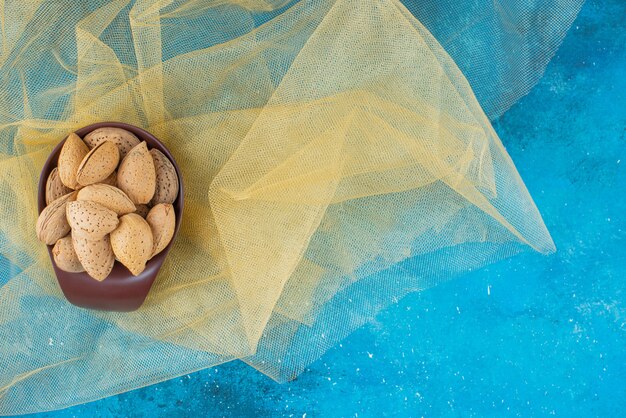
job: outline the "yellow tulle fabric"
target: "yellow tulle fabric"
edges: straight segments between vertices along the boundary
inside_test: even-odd
[[[295,377],[319,356],[394,300],[527,248],[546,253],[555,248],[534,203],[488,119],[503,112],[537,81],[580,6],[580,1],[512,2],[466,2],[473,12],[463,15],[463,2],[450,3],[447,14],[436,1],[409,2],[409,9],[396,0],[264,0],[71,2],[65,1],[3,2],[0,68],[0,253],[8,262],[0,277],[0,415],[57,409],[115,394],[239,358],[281,382]],[[98,121],[121,121],[146,128],[166,144],[181,167],[186,189],[186,207],[179,236],[143,308],[133,313],[96,312],[73,307],[65,300],[55,280],[45,247],[35,239],[36,193],[39,172],[52,147],[73,130]],[[415,16],[428,21],[428,29]]]

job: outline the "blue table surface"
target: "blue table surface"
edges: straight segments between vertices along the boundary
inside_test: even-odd
[[[35,415],[40,417],[271,416],[313,417],[318,416],[594,416],[613,417],[626,413],[626,163],[626,2],[622,0],[588,0],[539,85],[494,124],[542,213],[559,251],[553,255],[523,254],[423,292],[409,295],[377,316],[373,323],[359,330],[322,357],[295,381],[281,385],[238,361],[106,399],[60,411]]]

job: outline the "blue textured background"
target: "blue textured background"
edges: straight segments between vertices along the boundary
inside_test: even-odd
[[[624,0],[588,0],[539,86],[494,124],[541,211],[559,250],[551,257],[527,253],[429,290],[408,296],[379,315],[375,322],[350,336],[292,383],[280,385],[241,363],[232,363],[117,396],[38,417],[109,416],[140,417],[173,416],[371,416],[616,416],[626,413],[626,156],[626,4]]]

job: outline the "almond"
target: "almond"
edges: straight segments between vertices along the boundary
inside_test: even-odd
[[[118,224],[118,218],[115,212],[99,204],[89,201],[80,200],[82,201],[74,201],[69,203],[66,210],[67,220],[72,230],[73,235],[95,241],[99,240],[116,228]],[[88,268],[83,264],[86,269]]]
[[[71,236],[69,235],[58,240],[54,246],[52,251],[54,260],[57,267],[62,270],[68,272],[80,272],[85,271],[74,249]]]
[[[179,192],[179,180],[175,168],[167,156],[157,149],[154,148],[150,150],[155,165],[156,179],[155,193],[151,201],[151,205],[156,205],[160,203],[166,203],[173,204]]]
[[[145,264],[149,259],[152,253],[153,247],[153,239],[151,230],[149,224],[140,216],[133,213],[124,215],[120,219],[119,226],[110,234],[112,248],[117,259],[135,276],[139,275],[145,268]]]
[[[46,205],[57,199],[62,196],[72,192],[72,190],[64,185],[61,180],[58,174],[58,168],[55,167],[51,172],[48,177],[46,184]]]
[[[151,258],[153,257],[167,247],[171,240],[174,234],[176,218],[173,206],[170,204],[165,204],[161,203],[153,207],[147,215],[146,220],[150,226],[153,237],[153,246]]]
[[[77,195],[77,201],[89,201],[97,203],[113,211],[118,215],[134,212],[137,209],[133,203],[124,192],[117,188],[106,184],[92,184],[81,189]]]
[[[138,204],[137,206],[136,204],[136,209],[135,213],[139,215],[143,218],[145,219],[148,214],[150,210],[150,208],[148,205],[144,204]]]
[[[53,245],[60,239],[67,235],[70,230],[70,226],[65,216],[67,203],[75,200],[76,192],[72,192],[57,199],[52,202],[42,211],[37,220],[36,229],[38,239],[48,245]]]
[[[58,174],[63,184],[70,189],[75,189],[77,185],[76,175],[79,167],[85,156],[89,153],[89,149],[85,143],[75,133],[71,133],[67,138],[61,150],[58,160]]]
[[[117,147],[114,143],[106,141],[101,143],[91,150],[83,159],[79,167],[76,175],[76,179],[79,184],[84,186],[103,181],[113,173],[119,162],[119,152]]]
[[[130,132],[120,128],[108,127],[103,127],[95,130],[85,136],[84,141],[90,148],[94,148],[101,143],[107,141],[113,142],[118,147],[121,159],[125,157],[128,152],[140,142],[140,141],[135,135]]]
[[[117,174],[117,179],[118,187],[127,194],[130,199],[136,204],[147,204],[152,198],[155,192],[156,176],[153,159],[144,140],[139,144],[129,151],[125,158],[121,161]]]
[[[103,184],[107,184],[116,187],[117,185],[117,174],[115,170],[112,174],[105,179],[100,182]]]
[[[76,235],[73,230],[72,235],[72,243],[78,258],[85,271],[93,278],[99,281],[104,280],[110,273],[114,265],[115,259],[110,242],[110,238],[107,234],[102,238],[98,240],[92,240]]]

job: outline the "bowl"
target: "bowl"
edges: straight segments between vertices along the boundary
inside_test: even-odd
[[[100,282],[90,277],[86,272],[72,273],[60,270],[55,263],[52,251],[53,246],[48,246],[48,251],[57,280],[64,295],[70,303],[85,308],[106,311],[128,312],[136,310],[143,304],[179,231],[184,205],[184,191],[181,173],[179,167],[170,152],[158,139],[148,132],[140,128],[123,123],[115,122],[101,122],[78,129],[75,133],[82,138],[93,130],[104,127],[112,127],[121,128],[131,132],[141,140],[146,142],[149,148],[156,148],[169,158],[175,168],[179,181],[179,193],[174,203],[176,224],[173,238],[165,249],[147,262],[145,270],[137,276],[133,276],[120,262],[116,261],[112,270],[108,277]],[[42,212],[46,205],[45,198],[46,184],[49,174],[57,165],[58,158],[65,139],[53,149],[46,161],[41,172],[38,189],[38,212]]]

